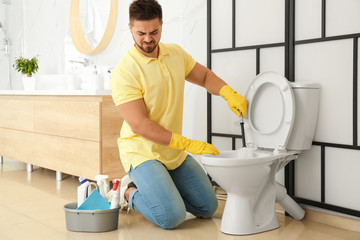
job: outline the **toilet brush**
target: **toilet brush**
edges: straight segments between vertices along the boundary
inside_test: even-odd
[[[248,158],[252,158],[253,156],[253,150],[246,147],[245,131],[244,126],[243,115],[241,111],[240,112],[241,116],[241,120],[240,124],[241,128],[242,142],[243,147],[242,148],[238,150],[239,157],[242,159]]]
[[[246,148],[246,146],[245,134],[244,125],[242,112],[240,112],[241,116],[241,120],[240,124],[241,126],[242,142],[243,148]]]

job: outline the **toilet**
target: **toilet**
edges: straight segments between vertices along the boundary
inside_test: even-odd
[[[311,148],[316,126],[318,113],[320,85],[313,83],[290,83],[283,75],[273,72],[264,72],[254,79],[247,90],[245,97],[248,105],[248,110],[244,122],[245,130],[246,148],[229,151],[223,151],[218,155],[205,155],[201,156],[201,162],[207,172],[217,184],[227,192],[227,198],[222,218],[220,229],[223,233],[238,235],[245,235],[258,233],[275,229],[279,227],[275,209],[275,202],[278,202],[294,219],[301,220],[305,214],[304,210],[286,193],[286,189],[280,184],[275,181],[275,174],[291,161],[296,159],[301,152]]]

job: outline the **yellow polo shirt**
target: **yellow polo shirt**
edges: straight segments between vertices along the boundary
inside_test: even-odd
[[[181,135],[182,131],[183,101],[185,78],[194,68],[196,61],[178,45],[159,42],[159,54],[158,58],[151,58],[147,57],[138,51],[135,46],[131,48],[114,69],[111,76],[110,87],[112,91],[112,96],[116,106],[124,103],[143,98],[146,106],[147,114],[148,118],[170,131]],[[125,171],[129,171],[131,165],[135,168],[142,163],[148,160],[159,160],[170,170],[174,169],[181,165],[188,154],[181,150],[172,149],[167,146],[158,144],[132,132],[131,128],[128,123],[124,120],[118,140],[118,144],[121,160],[124,167]]]

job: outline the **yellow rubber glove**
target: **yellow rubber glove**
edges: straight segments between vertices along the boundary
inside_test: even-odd
[[[227,101],[229,106],[232,111],[240,117],[241,116],[239,111],[241,111],[244,118],[246,116],[247,108],[246,98],[240,95],[228,85],[226,85],[221,88],[219,93],[221,97],[222,97]]]
[[[204,154],[204,153],[217,155],[220,152],[214,146],[208,143],[201,141],[196,140],[192,140],[178,134],[174,133],[172,133],[172,137],[169,145],[168,146],[175,149],[184,150],[188,151],[189,153],[198,154]]]

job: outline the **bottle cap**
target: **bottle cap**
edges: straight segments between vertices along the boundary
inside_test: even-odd
[[[81,176],[80,178],[79,176],[79,180],[80,184],[82,184],[88,181],[87,180],[86,178]]]
[[[119,183],[119,180],[113,180],[113,191],[116,191],[118,187]]]

